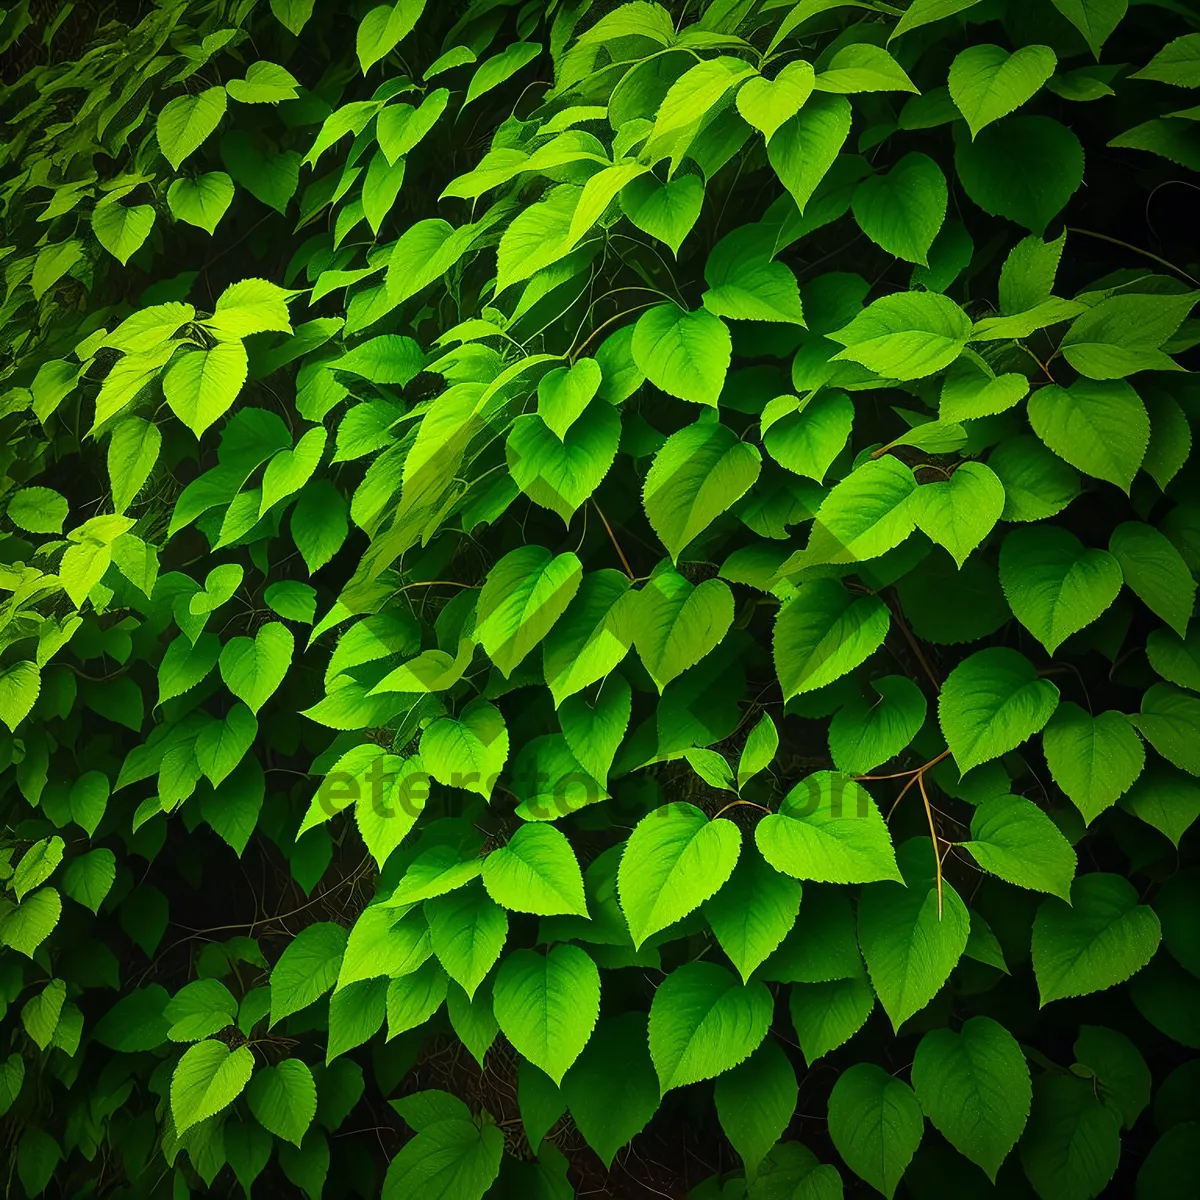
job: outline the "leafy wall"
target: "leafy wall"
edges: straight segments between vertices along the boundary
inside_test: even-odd
[[[1195,384],[1200,17],[1185,0],[605,1],[128,0],[120,4],[18,0],[1,11],[0,272],[0,795],[0,1112],[13,1196],[561,1197],[583,1194],[720,1198],[1185,1196],[1199,1166],[1200,633],[1190,626],[1200,559],[1200,490],[1190,460]]]

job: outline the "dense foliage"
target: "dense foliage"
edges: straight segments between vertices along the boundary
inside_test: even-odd
[[[1200,18],[1188,0],[474,0],[124,0],[119,4],[18,0],[1,11],[0,272],[0,721],[0,1102],[10,1195],[169,1197],[203,1193],[461,1200],[606,1195],[825,1200],[840,1196],[1183,1197],[1200,1163],[1200,867],[1200,631],[1191,625],[1200,560],[1200,482],[1191,464],[1200,141]]]

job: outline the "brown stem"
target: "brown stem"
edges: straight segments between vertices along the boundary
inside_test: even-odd
[[[600,518],[619,556],[628,578],[633,581],[635,576],[610,524],[593,498],[592,503]]]
[[[938,907],[938,920],[942,920],[943,906],[942,861],[939,849],[938,840],[931,806],[924,783],[924,771],[916,776],[922,797],[929,826],[935,862],[936,884]]]

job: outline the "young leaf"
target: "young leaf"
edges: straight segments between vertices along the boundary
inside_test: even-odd
[[[286,1058],[274,1066],[263,1067],[254,1075],[247,1092],[247,1102],[253,1115],[266,1130],[298,1147],[317,1112],[317,1092],[311,1072],[305,1064],[294,1058]]]
[[[806,1062],[810,1065],[826,1054],[842,1045],[861,1029],[874,1009],[876,998],[870,983],[864,978],[852,978],[814,983],[797,983],[792,986],[789,1004],[790,1016]]]
[[[708,579],[695,588],[680,574],[665,566],[656,570],[640,593],[633,625],[637,630],[634,643],[640,659],[660,692],[672,681],[716,648],[729,630],[734,618],[734,599],[728,585],[717,579]]]
[[[969,554],[983,541],[1003,512],[1005,501],[1004,488],[994,471],[982,463],[965,462],[945,481],[934,481],[918,488],[912,495],[910,506],[915,525],[933,541],[945,547],[961,568]]]

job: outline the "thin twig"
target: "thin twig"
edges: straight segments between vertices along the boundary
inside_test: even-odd
[[[593,498],[592,503],[600,518],[619,556],[626,574],[632,582],[635,578],[634,573],[620,545],[610,524],[602,511]]]

